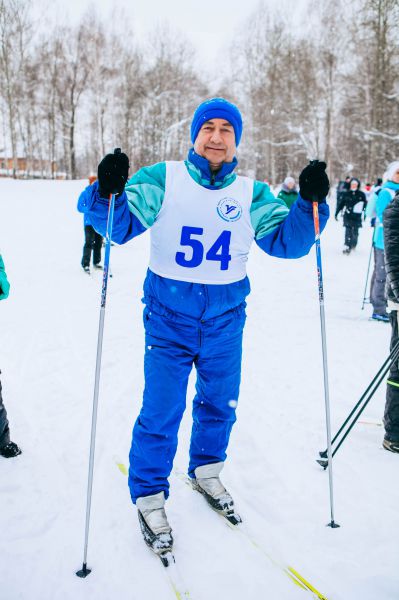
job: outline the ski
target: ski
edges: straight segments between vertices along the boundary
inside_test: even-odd
[[[237,532],[241,535],[258,551],[269,560],[272,565],[278,568],[296,585],[302,589],[312,594],[315,599],[322,600],[327,600],[327,598],[320,592],[295,569],[290,566],[286,566],[275,560],[264,548],[261,543],[248,532],[241,521],[235,524],[225,516],[222,512],[215,510],[215,511],[223,520],[229,528]],[[174,469],[173,474],[192,489],[194,489],[191,481],[188,475],[179,469]]]
[[[156,552],[147,541],[145,535],[143,534],[144,539],[146,543],[150,548],[154,555],[158,557],[163,567],[163,571],[167,581],[174,595],[177,600],[193,600],[187,587],[184,582],[176,563],[175,557],[171,549],[160,552]],[[118,469],[124,476],[128,476],[128,470],[126,466],[119,458],[115,456],[114,461]],[[146,525],[139,512],[139,521],[142,532]]]
[[[171,588],[177,600],[192,600],[192,597],[186,586],[183,581],[181,575],[177,566],[173,555],[172,554],[173,559],[169,563],[166,568],[163,562],[164,567],[164,572]]]
[[[383,426],[383,423],[381,421],[367,420],[360,420],[359,419],[358,424],[367,425],[369,425],[381,427]]]
[[[236,532],[243,537],[275,567],[282,571],[295,585],[312,594],[315,599],[322,600],[329,600],[293,567],[289,565],[285,565],[273,558],[273,557],[253,535],[246,530],[242,522],[234,524],[221,512],[213,509],[215,513],[219,515],[228,527]],[[191,598],[188,591],[180,592],[186,587],[181,584],[177,584],[177,581],[181,580],[178,576],[175,562],[172,562],[165,571],[171,576],[170,583],[178,599],[184,599]],[[175,468],[173,474],[193,490],[193,486],[188,475],[182,471]],[[124,463],[115,458],[116,465],[122,474],[128,476],[128,470]],[[174,568],[170,569],[171,565]],[[173,579],[172,574],[175,575]]]

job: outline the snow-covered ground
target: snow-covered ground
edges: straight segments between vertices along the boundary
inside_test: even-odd
[[[135,507],[131,506],[126,477],[115,463],[127,464],[132,425],[139,411],[143,384],[142,284],[146,269],[149,238],[147,234],[123,247],[111,247],[112,278],[109,282],[106,315],[88,563],[93,570],[88,579],[78,579],[74,572],[82,565],[88,455],[101,281],[100,272],[88,278],[79,266],[83,241],[82,216],[76,212],[76,198],[86,182],[0,181],[0,245],[12,288],[9,299],[0,304],[0,361],[5,404],[9,414],[12,437],[23,448],[23,455],[11,460],[0,459],[0,599],[5,600],[167,600],[174,597],[159,562],[144,545],[139,532]],[[335,517],[341,528],[332,530],[325,525],[330,521],[328,475],[314,461],[326,444],[319,313],[315,253],[295,262],[269,258],[254,247],[248,264],[252,286],[245,333],[243,375],[238,415],[223,476],[249,529],[272,559],[294,567],[330,600],[396,600],[399,596],[399,512],[398,457],[382,449],[383,385],[337,455],[334,464]],[[231,531],[181,479],[172,474],[168,514],[174,531],[176,559],[194,600],[287,600],[313,597],[295,585],[261,551],[236,532]],[[390,326],[369,321],[370,305],[360,311],[371,236],[368,225],[361,230],[358,250],[348,257],[341,254],[344,233],[341,222],[330,221],[322,240],[333,433],[338,428],[388,354]],[[189,407],[181,426],[176,468],[185,471],[191,422]],[[189,401],[194,393],[191,379]]]

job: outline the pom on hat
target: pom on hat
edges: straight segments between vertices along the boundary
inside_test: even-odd
[[[395,161],[391,163],[390,163],[386,171],[383,176],[383,181],[391,181],[394,174],[399,168],[399,161]]]
[[[191,125],[191,138],[193,145],[203,124],[211,119],[218,118],[224,119],[232,125],[235,133],[235,138],[236,146],[238,146],[241,138],[243,125],[240,111],[236,106],[223,98],[213,98],[200,104],[195,111]]]

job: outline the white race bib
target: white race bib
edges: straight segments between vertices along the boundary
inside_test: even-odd
[[[183,161],[166,163],[166,176],[165,195],[161,209],[151,229],[151,250],[149,267],[155,273],[164,277],[184,281],[208,284],[225,284],[238,281],[246,277],[246,262],[255,233],[251,223],[250,210],[253,193],[253,181],[246,177],[237,176],[233,183],[223,189],[213,190],[208,189],[195,182],[189,174]]]

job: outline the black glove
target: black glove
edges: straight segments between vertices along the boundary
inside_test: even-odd
[[[376,225],[376,217],[372,217],[374,218],[371,218],[370,223],[371,227],[373,227],[373,229]]]
[[[329,180],[325,171],[326,167],[326,163],[315,160],[309,163],[302,171],[299,177],[299,188],[301,197],[306,200],[311,201],[323,202],[325,199],[329,191]]]
[[[108,198],[110,194],[120,195],[123,191],[128,178],[129,164],[129,160],[127,155],[121,152],[121,148],[116,148],[113,154],[107,154],[101,161],[98,166],[98,171],[99,193],[101,198]]]

